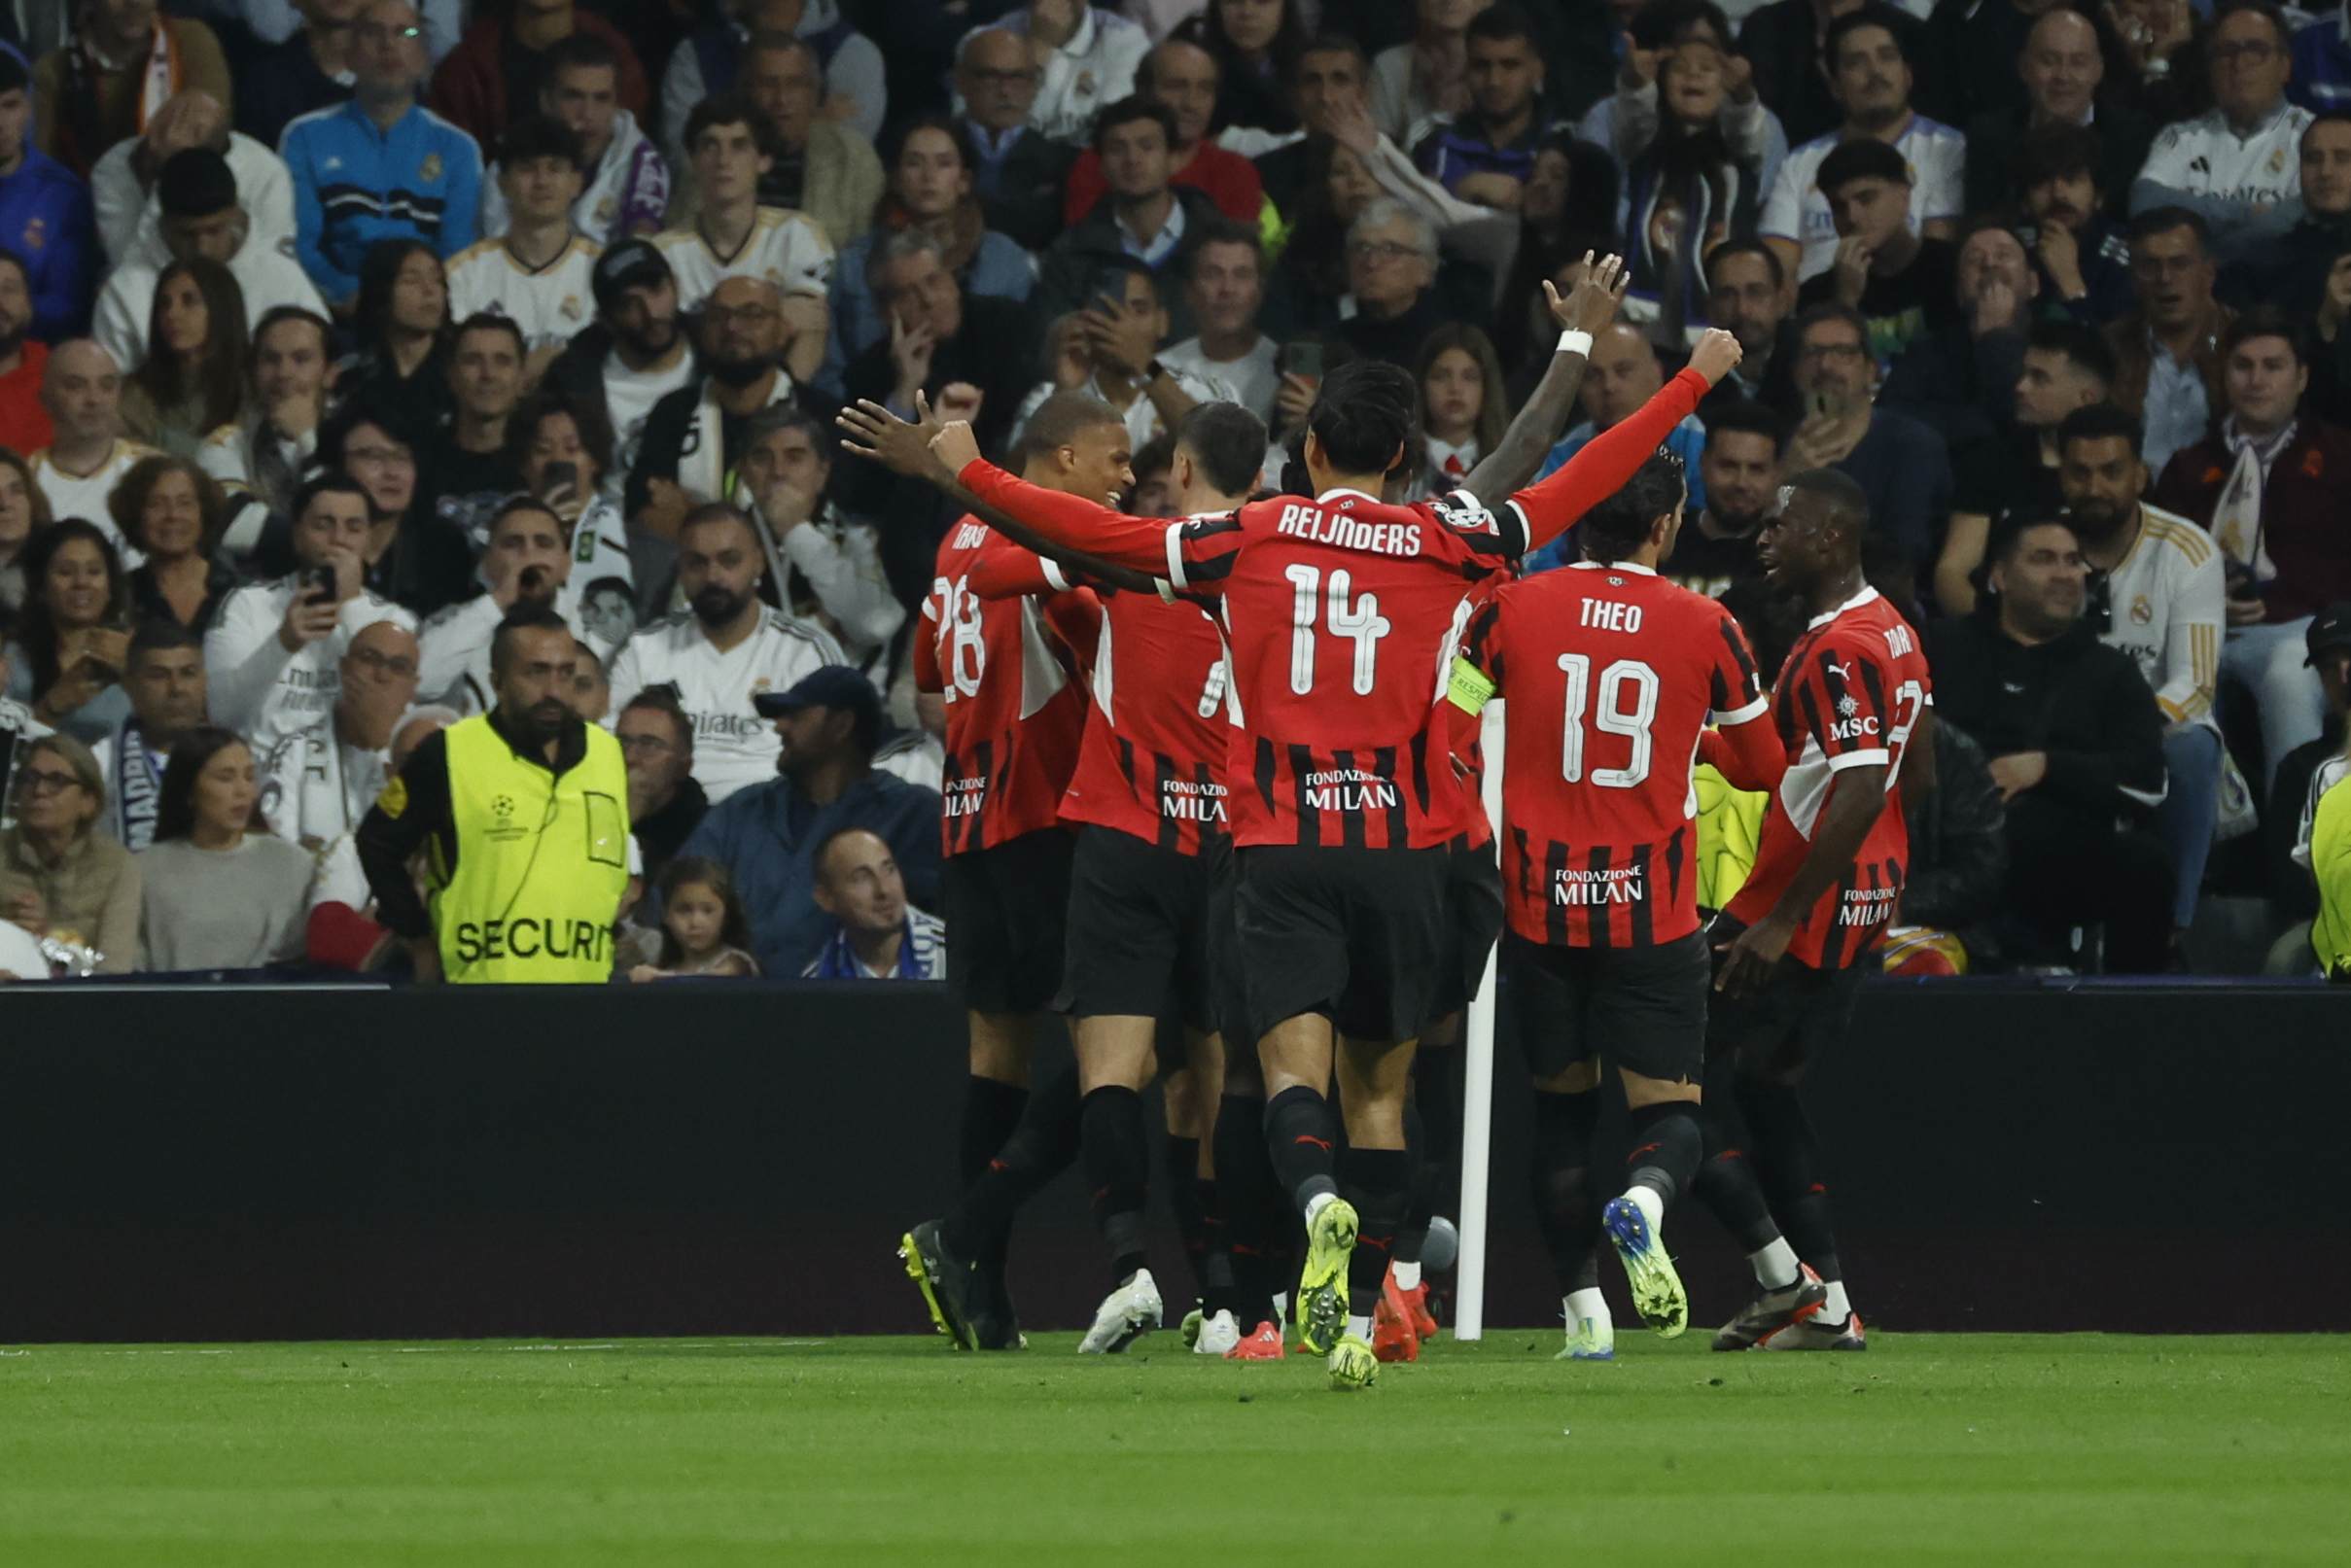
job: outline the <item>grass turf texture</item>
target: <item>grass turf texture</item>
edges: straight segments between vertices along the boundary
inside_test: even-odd
[[[1026,1354],[956,1355],[934,1339],[531,1345],[506,1342],[136,1348],[36,1346],[0,1355],[0,1557],[15,1568],[58,1564],[396,1564],[1103,1563],[1357,1562],[2292,1564],[2351,1561],[2351,1342],[2337,1338],[1875,1337],[1865,1356],[1709,1355],[1700,1335],[1667,1345],[1632,1330],[1613,1365],[1553,1364],[1556,1332],[1436,1344],[1365,1396],[1326,1393],[1318,1361],[1239,1365],[1191,1358],[1165,1333],[1121,1358],[1076,1358],[1073,1335],[1040,1336]]]

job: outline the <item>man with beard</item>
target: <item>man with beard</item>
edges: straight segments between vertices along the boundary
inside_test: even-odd
[[[607,482],[608,491],[616,494],[634,464],[649,414],[661,399],[696,380],[691,348],[681,328],[676,279],[658,248],[642,237],[623,240],[604,252],[590,275],[598,315],[549,366],[546,380],[575,409],[600,409],[614,437],[614,461]]]
[[[1761,603],[1762,570],[1755,543],[1778,489],[1787,425],[1762,403],[1732,402],[1720,405],[1706,422],[1706,440],[1700,462],[1705,500],[1676,535],[1658,570],[1678,585],[1725,603],[1737,615]]]
[[[2168,845],[2177,875],[2173,919],[2175,942],[2193,919],[2218,809],[2223,745],[2213,711],[2225,619],[2225,571],[2221,554],[2203,529],[2184,518],[2141,503],[2149,478],[2138,457],[2138,421],[2110,404],[2096,403],[2068,414],[2056,428],[2057,480],[2089,575],[2088,618],[2101,641],[2133,656],[2165,719],[2163,750],[2169,789],[2157,813],[2157,828]]]
[[[95,743],[90,751],[106,783],[105,809],[98,821],[100,829],[134,853],[147,849],[154,840],[163,772],[178,739],[206,720],[206,679],[200,635],[175,623],[156,620],[141,628],[130,644],[122,682],[133,710],[113,734]]]
[[[497,707],[424,739],[386,786],[357,830],[360,860],[376,899],[378,921],[408,944],[419,981],[601,984],[612,977],[614,925],[638,855],[629,829],[626,770],[618,744],[606,731],[584,722],[569,704],[579,668],[579,645],[550,606],[526,603],[500,624],[491,647]],[[410,862],[429,838],[434,841],[429,910],[411,879]]]
[[[793,400],[794,384],[780,359],[788,341],[781,297],[773,285],[755,278],[728,277],[713,289],[698,325],[701,377],[663,397],[648,417],[624,497],[623,511],[633,527],[662,539],[676,540],[684,517],[697,505],[723,499],[726,477],[745,454],[749,418],[765,407]]]
[[[2029,226],[2033,262],[2044,296],[2059,302],[2082,324],[2098,327],[2132,308],[2136,301],[2129,269],[2129,245],[2121,226],[2107,213],[2108,188],[2100,182],[2100,139],[2086,126],[2061,124],[2039,127],[2021,146],[2017,164],[2022,215]]]
[[[638,633],[611,663],[611,689],[614,711],[624,709],[646,687],[667,683],[691,722],[695,775],[714,805],[776,773],[781,739],[755,710],[758,695],[788,691],[824,666],[848,664],[841,646],[827,632],[762,603],[758,591],[767,568],[758,535],[748,517],[733,505],[712,502],[692,508],[678,531],[679,587],[690,608]]]
[[[2062,519],[2025,521],[1995,544],[1985,596],[1972,615],[1934,622],[1925,635],[1939,721],[1958,727],[1983,747],[2005,803],[2009,865],[2003,914],[2019,962],[2076,963],[2074,929],[2104,922],[2104,968],[2111,973],[2157,973],[2166,966],[2175,880],[2169,854],[2148,826],[2165,792],[2161,712],[2130,655],[2105,645],[2084,618],[2087,568],[2079,539]]]

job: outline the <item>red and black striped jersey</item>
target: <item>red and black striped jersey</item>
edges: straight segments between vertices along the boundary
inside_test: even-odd
[[[1452,767],[1443,692],[1468,611],[1467,589],[1558,534],[1623,483],[1707,389],[1703,377],[1686,370],[1643,408],[1587,445],[1561,470],[1491,511],[1466,490],[1405,506],[1341,488],[1315,500],[1284,496],[1252,503],[1226,516],[1169,521],[1125,517],[1082,499],[1039,488],[976,460],[960,476],[974,495],[1073,548],[1166,578],[1179,591],[1220,598],[1238,719],[1227,753],[1236,844],[1430,848],[1465,839],[1475,809]]]
[[[1840,771],[1882,763],[1886,800],[1852,864],[1804,918],[1787,952],[1808,965],[1832,970],[1862,962],[1895,910],[1908,866],[1907,827],[1897,782],[1909,739],[1932,694],[1928,665],[1907,621],[1874,590],[1866,589],[1834,610],[1813,619],[1792,648],[1775,687],[1772,718],[1786,757],[1785,771],[1768,805],[1754,869],[1727,912],[1749,926],[1769,916],[1808,853],[1813,831]]]
[[[1558,946],[1640,947],[1676,941],[1698,928],[1695,757],[1706,723],[1722,725],[1735,744],[1769,753],[1773,744],[1756,666],[1736,621],[1715,602],[1674,585],[1644,565],[1583,563],[1506,585],[1472,615],[1452,683],[1453,701],[1471,712],[1495,696],[1507,703],[1502,869],[1509,923],[1526,940]]]
[[[988,848],[1057,823],[1059,802],[1075,766],[1085,707],[1069,670],[1047,637],[1040,598],[1070,588],[1049,563],[997,536],[984,523],[965,515],[942,539],[914,650],[918,688],[943,694],[947,727],[942,793],[944,852],[952,854]],[[994,585],[1020,584],[1008,597],[983,598],[973,586],[974,577]]]

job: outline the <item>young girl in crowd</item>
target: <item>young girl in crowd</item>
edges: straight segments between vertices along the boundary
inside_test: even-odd
[[[725,865],[708,857],[690,856],[672,860],[657,881],[664,907],[659,965],[639,964],[630,971],[630,980],[641,983],[664,978],[757,976],[761,970],[749,952],[753,941],[746,913]]]
[[[1449,322],[1430,333],[1422,346],[1415,371],[1422,407],[1421,428],[1426,447],[1426,462],[1410,499],[1416,500],[1460,487],[1480,460],[1499,444],[1508,417],[1509,404],[1495,350],[1486,333],[1474,326]]]

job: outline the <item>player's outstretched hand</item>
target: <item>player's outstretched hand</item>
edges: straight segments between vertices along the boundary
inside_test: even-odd
[[[971,463],[979,459],[981,454],[970,425],[963,420],[945,424],[930,444],[930,451],[952,475],[959,475]]]
[[[1759,989],[1784,955],[1794,935],[1794,926],[1773,915],[1741,931],[1728,946],[1717,949],[1726,955],[1714,981],[1714,989],[1733,997],[1742,997]]]
[[[1742,351],[1736,335],[1731,331],[1718,328],[1708,330],[1702,334],[1688,363],[1703,376],[1711,387],[1720,384],[1725,375],[1741,362]]]
[[[930,448],[941,426],[921,392],[915,396],[916,422],[902,421],[884,405],[865,399],[844,406],[836,417],[836,424],[856,439],[843,438],[842,447],[849,452],[877,461],[898,473],[929,478],[935,474]]]
[[[1621,257],[1611,255],[1596,263],[1589,250],[1583,260],[1582,277],[1563,299],[1550,281],[1544,280],[1545,296],[1555,319],[1564,329],[1596,335],[1615,320],[1630,282],[1630,273]]]

